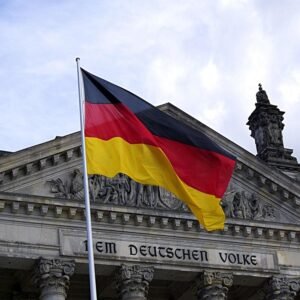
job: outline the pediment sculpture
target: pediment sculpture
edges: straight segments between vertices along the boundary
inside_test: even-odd
[[[160,187],[140,184],[123,174],[119,174],[113,178],[110,178],[99,175],[94,175],[89,177],[89,183],[90,197],[91,201],[101,203],[114,205],[135,207],[144,208],[163,209],[181,211],[187,211],[189,210],[185,204],[179,200],[171,193]],[[226,217],[230,218],[254,220],[273,220],[278,219],[279,215],[272,206],[263,202],[256,193],[252,193],[237,190],[232,186],[224,196],[221,203],[225,213]],[[51,193],[58,198],[78,200],[82,202],[84,198],[83,183],[83,175],[79,169],[75,169],[69,178],[65,180],[59,178],[48,181]]]

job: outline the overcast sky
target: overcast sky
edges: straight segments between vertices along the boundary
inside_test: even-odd
[[[90,72],[124,87],[155,105],[170,102],[254,154],[256,153],[254,141],[246,124],[248,117],[255,107],[255,95],[261,82],[271,102],[285,112],[284,147],[294,149],[294,154],[300,159],[300,1],[292,0],[247,1],[241,0],[98,0],[91,1],[63,0],[0,0],[0,150],[15,151],[79,130],[78,96],[75,57],[80,56],[82,66]]]

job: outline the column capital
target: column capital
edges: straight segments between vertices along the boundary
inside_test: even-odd
[[[228,273],[208,271],[203,271],[205,272],[201,273],[197,281],[198,289],[197,294],[198,300],[223,300],[227,299],[227,294],[229,289],[233,283],[233,277],[232,273]]]
[[[117,282],[117,291],[121,300],[128,300],[132,299],[141,300],[147,299],[147,296],[149,287],[149,283],[152,281],[154,273],[154,268],[152,267],[137,265],[128,265],[122,264],[116,276]]]
[[[268,279],[268,280],[265,285],[264,289],[265,293],[265,300],[294,300],[300,288],[300,278],[289,278],[281,275],[277,275]]]
[[[70,279],[74,272],[75,268],[75,264],[73,260],[52,259],[40,258],[38,262],[34,271],[34,276],[33,280],[35,284],[39,287],[41,291],[41,295],[40,299],[44,300],[48,299],[52,299],[53,295],[57,295],[57,298],[53,298],[54,299],[65,299],[69,287]]]

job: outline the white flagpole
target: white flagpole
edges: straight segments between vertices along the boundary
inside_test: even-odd
[[[77,68],[78,82],[79,102],[80,114],[81,136],[83,163],[84,187],[85,208],[86,218],[87,237],[88,247],[89,272],[90,288],[90,300],[97,300],[97,296],[95,274],[94,257],[93,242],[92,233],[91,216],[90,207],[89,190],[87,170],[86,153],[85,143],[84,128],[84,88],[82,80],[82,76],[80,68],[80,58],[76,58]]]

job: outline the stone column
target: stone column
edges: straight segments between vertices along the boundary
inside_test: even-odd
[[[119,299],[124,300],[146,300],[148,292],[149,287],[149,283],[153,280],[154,267],[149,267],[137,265],[125,265],[123,264],[119,270],[116,277],[117,281],[117,290],[119,297]]]
[[[197,295],[197,300],[226,300],[228,291],[231,286],[232,286],[233,282],[233,275],[230,273],[213,272],[209,271],[204,271],[200,276],[200,277],[197,281],[198,286]]]
[[[40,300],[65,300],[67,296],[67,291],[69,287],[70,279],[74,272],[75,266],[74,261],[65,260],[57,259],[47,259],[41,258],[38,263],[35,270],[34,279],[35,284],[39,287],[40,291]]]
[[[300,280],[298,279],[289,278],[282,276],[274,276],[268,280],[264,288],[265,292],[265,296],[264,300],[294,300],[300,288]]]

